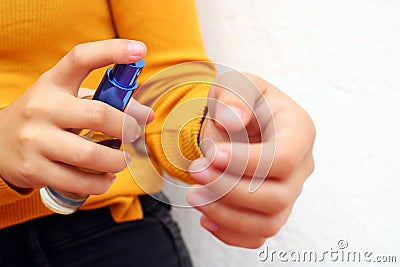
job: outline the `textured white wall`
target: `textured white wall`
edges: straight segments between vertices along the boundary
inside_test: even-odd
[[[198,0],[197,4],[204,39],[208,53],[215,61],[260,75],[280,88],[304,107],[314,119],[318,133],[315,148],[316,169],[305,185],[304,189],[288,222],[277,235],[266,242],[270,250],[300,251],[313,250],[319,253],[338,250],[337,242],[342,239],[348,241],[348,248],[342,251],[358,252],[372,252],[372,257],[378,255],[395,255],[400,263],[400,204],[399,154],[400,148],[399,134],[400,128],[400,48],[400,1],[390,0],[337,0],[333,1],[309,0],[280,1],[264,0]],[[282,266],[279,260],[262,262],[257,259],[258,250],[248,250],[229,247],[218,241],[199,226],[197,212],[189,209],[175,209],[174,212],[180,223],[197,267],[214,266]],[[334,263],[328,259],[323,262],[312,266],[354,266],[354,263]],[[309,264],[293,263],[289,260],[284,266],[306,266]],[[379,266],[374,262],[368,266]],[[398,266],[398,263],[385,266]],[[363,261],[359,266],[367,265]]]

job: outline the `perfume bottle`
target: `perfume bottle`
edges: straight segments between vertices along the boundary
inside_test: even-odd
[[[130,99],[137,89],[138,85],[137,79],[141,72],[145,64],[143,59],[139,61],[131,64],[117,64],[107,70],[92,99],[104,102],[119,110],[124,111]],[[61,214],[69,214],[75,212],[86,200],[89,196],[64,191],[48,186],[40,189],[41,200],[46,207],[55,212]],[[115,149],[119,149],[121,145],[121,140],[94,130],[86,129],[74,131],[83,138]],[[94,173],[102,173],[97,171],[78,167],[81,170]]]

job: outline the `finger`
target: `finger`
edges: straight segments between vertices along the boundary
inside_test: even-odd
[[[228,245],[247,248],[258,248],[263,245],[266,239],[257,235],[252,235],[244,233],[239,233],[239,232],[224,228],[218,226],[205,216],[202,216],[200,222],[202,226],[223,242]]]
[[[61,88],[65,88],[75,95],[83,79],[93,70],[113,63],[126,64],[132,63],[138,61],[144,57],[146,53],[146,47],[142,42],[123,39],[112,39],[81,44],[76,46],[65,56],[50,70],[45,75],[54,85]]]
[[[132,98],[131,99],[128,104],[125,112],[129,115],[135,118],[139,124],[143,125],[151,122],[154,118],[154,111],[149,107],[141,104],[136,100]]]
[[[259,187],[257,191],[250,193],[248,189],[249,181],[244,179],[241,180],[234,176],[227,174],[222,174],[215,170],[208,170],[211,176],[217,176],[218,178],[212,183],[199,187],[190,188],[187,193],[187,200],[193,207],[202,206],[212,203],[215,201],[222,201],[241,208],[250,209],[269,214],[275,214],[283,210],[292,202],[292,198],[294,198],[294,192],[289,192],[290,188],[288,190],[287,186],[272,179],[267,180]]]
[[[237,132],[247,125],[253,116],[253,108],[255,107],[257,100],[261,97],[263,93],[254,82],[242,73],[238,72],[228,72],[218,77],[210,88],[208,104],[208,108],[211,116],[218,123],[225,127],[228,132]]]
[[[231,143],[220,143],[216,145],[216,152],[205,152],[205,154],[214,156],[211,166],[222,171],[225,171],[239,177],[245,176],[249,178],[264,178],[268,175],[274,156],[275,144],[272,139],[272,142],[258,143],[239,143],[235,142]]]
[[[27,169],[24,170],[24,176],[33,182],[35,176],[37,181],[38,181],[37,177],[40,173],[40,182],[38,182],[34,186],[34,188],[40,188],[46,186],[50,186],[65,191],[85,195],[91,195],[102,194],[106,192],[115,179],[115,174],[108,173],[100,174],[95,174],[81,171],[72,166],[61,163],[58,163],[46,160],[42,160],[35,164],[35,168]]]
[[[111,106],[99,101],[89,101],[84,99],[80,99],[70,96],[68,100],[64,99],[64,103],[63,110],[68,110],[68,112],[57,112],[52,115],[52,120],[54,124],[64,129],[89,129],[101,132],[127,142],[132,142],[140,136],[141,130],[136,119],[116,109]],[[136,115],[144,117],[144,113],[148,111],[140,111]],[[54,107],[56,111],[61,108]]]
[[[298,105],[285,94],[264,80],[256,76],[248,75],[263,95],[257,95],[254,100],[251,100],[251,94],[256,90],[250,90],[247,103],[252,103],[248,106],[253,107],[254,115],[245,132],[240,134],[248,135],[249,144],[252,140],[252,134],[257,134],[258,130],[261,135],[259,143],[262,143],[263,148],[255,146],[242,146],[240,154],[236,149],[234,154],[232,151],[233,147],[225,146],[225,152],[232,156],[232,166],[244,166],[236,169],[239,175],[245,170],[246,175],[257,171],[261,174],[254,177],[264,176],[262,174],[268,171],[270,167],[270,175],[276,177],[288,177],[295,167],[312,148],[315,137],[315,128],[308,114]],[[275,158],[271,167],[269,160],[274,148]],[[271,146],[275,143],[276,149]],[[230,139],[231,143],[237,141]],[[227,102],[233,105],[233,102],[225,101]],[[212,91],[212,95],[217,94]],[[262,163],[261,167],[258,163]],[[219,92],[226,93],[220,90]]]
[[[313,170],[314,165],[312,155],[306,157],[302,163],[291,176],[284,180],[281,179],[267,178],[257,190],[253,192],[248,191],[252,180],[238,177],[227,172],[223,173],[211,167],[199,172],[192,173],[192,177],[196,180],[206,185],[193,187],[187,193],[189,198],[191,198],[191,204],[195,206],[201,206],[212,202],[218,199],[221,201],[230,205],[265,213],[274,214],[278,213],[294,203],[301,191],[304,181],[310,174]]]
[[[254,143],[241,143],[237,142],[229,143],[220,143],[215,146],[216,152],[206,152],[205,155],[213,155],[214,158],[211,166],[221,170],[225,170],[230,173],[239,176],[246,176],[250,178],[257,179],[262,181],[266,176],[281,179],[289,177],[305,157],[311,150],[313,141],[308,130],[303,131],[299,129],[296,133],[292,127],[291,127],[277,132],[275,138],[266,142]]]
[[[292,210],[292,205],[281,212],[273,215],[268,215],[261,213],[229,206],[220,201],[217,201],[210,204],[198,208],[205,216],[215,224],[214,230],[217,229],[224,228],[228,230],[243,234],[247,234],[253,236],[270,237],[276,235],[287,220]]]
[[[94,143],[74,134],[56,129],[46,131],[41,142],[38,146],[42,155],[47,158],[57,162],[62,162],[70,165],[92,170],[103,172],[118,173],[126,167],[125,155],[123,151]],[[55,135],[57,140],[53,141]]]
[[[296,167],[312,149],[315,138],[315,128],[311,119],[307,113],[298,105],[281,91],[273,87],[270,87],[266,94],[269,101],[270,106],[274,113],[274,119],[276,131],[275,136],[275,140],[276,146],[274,159],[270,171],[270,176],[277,177],[288,177],[294,171]]]
[[[225,194],[221,201],[240,207],[254,210],[265,213],[274,214],[281,212],[289,206],[293,205],[302,190],[304,182],[313,170],[314,163],[312,156],[307,156],[299,166],[292,174],[292,175],[284,180],[281,179],[267,178],[257,190],[252,192],[249,190],[250,186],[251,180],[243,178],[229,193]],[[227,181],[219,182],[219,180],[225,180],[228,176],[231,180],[236,178],[235,177],[224,174],[210,189],[215,193],[221,194],[226,186],[222,183],[227,183]]]
[[[238,142],[228,143],[220,143],[215,146],[208,146],[211,148],[204,152],[209,162],[202,159],[196,161],[192,164],[191,171],[194,174],[193,178],[203,185],[210,182],[209,177],[201,173],[209,166],[210,166],[222,172],[233,175],[233,177],[236,177],[235,181],[239,181],[240,177],[244,176],[250,180],[248,191],[251,193],[257,190],[268,176],[274,157],[275,142],[273,140],[268,142],[254,143],[242,143]],[[201,180],[203,176],[207,181]],[[216,147],[217,152],[214,152]]]

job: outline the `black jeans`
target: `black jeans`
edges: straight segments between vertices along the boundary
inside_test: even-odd
[[[188,252],[185,246],[178,227],[171,217],[170,212],[170,207],[148,196],[140,197],[144,211],[144,220],[124,223],[115,223],[112,218],[107,208],[90,211],[79,211],[70,215],[53,215],[37,219],[0,230],[0,266],[66,266],[70,267],[77,266],[106,267],[123,266],[153,266],[188,267],[192,266]]]

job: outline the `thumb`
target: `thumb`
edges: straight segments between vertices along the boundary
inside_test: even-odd
[[[209,113],[210,117],[218,127],[224,130],[229,133],[236,133],[246,128],[249,122],[251,115],[248,107],[244,105],[239,101],[233,102],[227,100],[225,96],[221,96],[218,100],[214,100],[215,102],[210,109]]]
[[[145,56],[147,50],[145,45],[141,42],[123,39],[113,39],[109,40],[99,41],[81,44],[76,46],[66,55],[51,69],[44,75],[48,80],[58,87],[66,89],[76,96],[81,83],[92,70],[114,63],[123,64],[127,64],[139,61]]]
[[[245,129],[253,116],[253,112],[258,96],[259,98],[260,93],[258,89],[250,79],[242,73],[238,72],[228,72],[218,77],[210,88],[208,102],[209,116],[218,126],[223,128],[228,132],[237,132]]]

